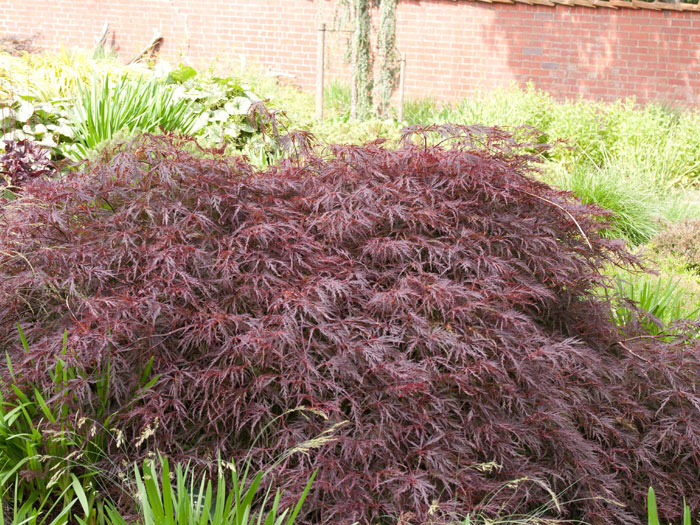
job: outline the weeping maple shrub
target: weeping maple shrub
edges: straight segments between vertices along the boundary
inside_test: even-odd
[[[158,449],[178,459],[238,458],[249,453],[261,465],[333,427],[334,441],[286,458],[274,472],[276,483],[293,499],[317,467],[319,472],[306,506],[309,523],[423,522],[476,511],[491,513],[525,512],[548,505],[548,517],[583,519],[592,523],[639,523],[644,515],[645,495],[651,484],[672,518],[684,496],[695,511],[699,503],[700,434],[699,351],[689,340],[669,343],[630,330],[623,335],[611,322],[610,307],[593,291],[605,283],[599,269],[612,261],[635,263],[620,243],[600,237],[606,215],[530,177],[534,157],[504,131],[452,126],[410,130],[426,140],[407,140],[395,151],[374,142],[363,146],[332,146],[323,155],[301,147],[307,156],[258,172],[244,159],[201,158],[175,138],[145,136],[67,179],[28,181],[21,197],[0,210],[0,346],[8,350],[19,378],[29,384],[49,382],[46,373],[59,357],[85,370],[85,378],[72,382],[69,399],[76,414],[93,418],[104,402],[130,444],[149,426]],[[156,385],[133,398],[151,358]],[[110,386],[107,399],[97,400],[96,384],[107,372]],[[16,333],[21,324],[30,346],[25,353]],[[447,132],[448,142],[431,147],[429,138]],[[65,330],[69,352],[61,356]],[[562,506],[552,505],[552,493],[558,494]],[[114,445],[112,457],[126,453]]]

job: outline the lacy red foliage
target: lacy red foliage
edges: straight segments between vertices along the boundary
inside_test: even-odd
[[[449,148],[407,144],[392,152],[378,144],[332,147],[326,158],[312,156],[258,173],[242,159],[229,160],[193,157],[168,138],[145,138],[82,172],[60,180],[36,180],[26,184],[22,197],[0,210],[0,347],[9,348],[17,369],[27,381],[42,380],[59,352],[67,329],[71,360],[94,374],[72,387],[81,414],[95,415],[95,377],[110,362],[110,408],[118,412],[117,424],[133,439],[157,417],[157,447],[178,457],[241,456],[251,447],[261,463],[343,421],[334,443],[285,461],[278,470],[278,481],[292,492],[300,490],[314,468],[320,469],[307,509],[311,523],[368,522],[409,512],[417,523],[436,505],[439,513],[505,510],[525,511],[550,504],[549,516],[568,516],[596,523],[640,523],[648,485],[653,485],[668,517],[677,513],[684,495],[696,511],[700,502],[700,395],[700,351],[689,344],[666,344],[642,337],[622,341],[605,305],[590,292],[601,283],[599,268],[613,258],[631,259],[618,243],[600,238],[603,214],[527,176],[533,159],[499,130],[458,128]],[[141,399],[130,398],[150,357],[159,382]],[[30,343],[30,353],[23,353],[15,329],[19,322]],[[544,483],[567,503],[557,514]],[[282,414],[256,441],[266,424]],[[311,411],[286,413],[303,405]]]

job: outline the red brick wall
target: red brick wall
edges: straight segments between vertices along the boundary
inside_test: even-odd
[[[641,101],[700,103],[700,11],[598,8],[494,3],[476,3],[460,0],[400,0],[397,18],[399,50],[407,57],[407,95],[454,99],[482,89],[530,81],[560,98],[582,96],[609,100],[634,94]],[[314,79],[317,25],[323,21],[333,26],[337,13],[335,0],[0,0],[0,35],[39,35],[38,43],[52,49],[62,45],[90,48],[105,22],[110,22],[110,38],[123,58],[129,59],[149,41],[156,29],[165,37],[161,55],[175,63],[181,61],[203,66],[215,61],[238,69],[243,61],[296,75],[301,86],[312,87]],[[341,59],[346,33],[328,33],[330,75],[347,76],[347,67]]]

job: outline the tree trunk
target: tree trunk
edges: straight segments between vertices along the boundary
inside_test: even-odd
[[[356,115],[360,120],[368,117],[372,108],[372,62],[370,42],[370,5],[369,0],[354,0],[354,21],[355,28],[353,36],[353,84],[356,95]]]
[[[379,63],[379,76],[378,89],[379,99],[377,108],[380,115],[385,116],[390,106],[390,102],[393,91],[396,84],[397,64],[396,49],[395,45],[396,39],[396,23],[395,16],[397,0],[381,0],[380,9],[379,31],[378,36],[377,47]]]

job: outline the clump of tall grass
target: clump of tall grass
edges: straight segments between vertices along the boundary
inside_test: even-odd
[[[455,104],[451,110],[441,113],[442,118],[446,120],[459,123],[480,124],[511,128],[525,125],[534,127],[548,135],[547,140],[551,141],[558,137],[551,137],[547,132],[553,120],[552,111],[556,104],[552,96],[528,86],[526,90],[511,88],[478,93]]]
[[[603,166],[587,166],[575,165],[568,168],[558,163],[548,162],[545,169],[544,180],[552,185],[573,192],[584,204],[594,204],[611,212],[611,226],[604,232],[608,237],[625,239],[632,245],[644,244],[664,229],[667,224],[692,216],[697,212],[695,207],[682,191],[670,189],[662,190],[648,183],[645,179],[638,177],[624,166],[617,166],[609,162]]]
[[[172,477],[168,459],[150,452],[142,465],[119,464],[106,454],[106,439],[114,440],[118,448],[147,447],[158,426],[157,419],[132,443],[125,442],[123,432],[111,426],[104,398],[109,387],[109,367],[95,384],[99,421],[90,420],[71,410],[70,389],[74,382],[84,380],[84,369],[66,364],[71,354],[64,335],[62,357],[49,373],[52,388],[47,389],[38,384],[23,389],[13,383],[0,382],[0,525],[65,525],[69,523],[97,525],[121,525],[132,524],[120,512],[139,515],[141,525],[173,525],[182,523],[206,525],[293,525],[315,478],[315,472],[310,476],[294,505],[282,504],[282,492],[266,482],[271,471],[294,454],[304,454],[334,440],[333,432],[339,424],[287,450],[270,466],[253,471],[251,457],[246,457],[239,465],[219,459],[213,482],[189,465],[176,464]],[[141,373],[139,381],[141,392],[150,389],[159,377],[149,379],[152,359]],[[18,375],[8,354],[5,363],[8,379],[16,382]],[[19,338],[25,352],[31,351],[23,332],[19,328]]]
[[[641,107],[634,105],[629,101],[625,104],[618,104],[610,107],[609,118],[615,121],[614,141],[609,144],[610,159],[619,164],[634,166],[639,176],[660,186],[681,185],[698,181],[700,174],[700,143],[695,139],[700,129],[700,113],[696,110],[674,111],[660,105],[652,104]]]
[[[666,332],[670,326],[679,321],[688,320],[700,320],[700,283],[687,275],[664,272],[654,275],[622,270],[613,271],[613,279],[616,295],[611,301],[613,318],[617,324],[624,325],[634,319],[638,319],[636,307],[649,314],[642,321],[643,326],[650,334],[657,335]]]
[[[189,465],[177,464],[172,472],[168,459],[159,455],[157,460],[147,460],[142,467],[134,467],[137,506],[141,525],[173,525],[184,524],[211,525],[294,525],[315,478],[315,472],[310,478],[293,506],[281,505],[282,493],[279,489],[275,492],[263,484],[264,471],[251,472],[249,462],[239,470],[235,464],[219,460],[217,473],[214,482],[200,475]],[[108,505],[106,512],[110,525],[129,525],[128,521],[112,507]]]
[[[451,107],[445,104],[441,104],[430,98],[416,98],[405,102],[403,107],[404,113],[404,122],[409,125],[421,125],[433,123],[442,123],[447,122],[446,116],[451,111]]]
[[[122,76],[115,79],[107,75],[91,84],[89,88],[80,87],[72,122],[75,134],[75,143],[66,147],[65,155],[78,159],[86,157],[88,151],[111,139],[118,133],[128,133],[136,131],[149,132],[160,130],[187,133],[193,128],[197,115],[192,109],[192,103],[188,99],[176,99],[173,89],[154,78],[146,79],[142,77],[135,80]]]

